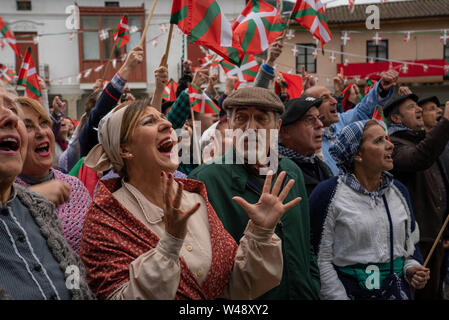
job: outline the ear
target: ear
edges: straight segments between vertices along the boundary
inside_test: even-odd
[[[132,154],[131,153],[128,148],[124,145],[123,144],[120,148],[120,157],[124,159],[129,160],[133,158]]]
[[[392,114],[391,117],[391,121],[396,124],[402,124],[402,116],[401,118],[400,114]]]
[[[283,119],[278,119],[278,124],[277,129],[280,129],[281,128],[282,120]]]

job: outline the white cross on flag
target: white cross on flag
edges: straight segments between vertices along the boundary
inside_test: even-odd
[[[224,60],[219,62],[225,71],[228,77],[233,76],[237,76],[240,82],[253,82],[258,72],[260,67],[256,60],[253,56],[245,56],[242,61],[242,65],[239,67],[228,62]]]
[[[349,33],[346,31],[342,34],[341,39],[343,43],[343,46],[346,46],[347,42],[350,41]]]
[[[404,37],[404,41],[406,44],[409,40],[410,41],[411,36],[411,32],[409,31],[405,33]]]
[[[103,29],[99,31],[99,36],[100,40],[103,40],[101,41],[108,39],[109,37],[109,32],[105,29]]]
[[[379,43],[382,39],[382,37],[377,31],[374,36],[372,38],[375,43],[375,45],[379,45]]]
[[[447,30],[444,30],[443,34],[441,34],[440,39],[440,40],[445,46],[447,43],[448,38],[449,40],[449,35],[447,34]]]

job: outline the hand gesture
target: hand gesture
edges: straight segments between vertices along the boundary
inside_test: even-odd
[[[58,115],[64,114],[64,113],[66,109],[66,103],[62,101],[59,97],[60,96],[55,96],[53,100],[52,105],[54,109],[54,112]]]
[[[96,80],[93,86],[93,91],[96,91],[100,89],[103,89],[103,79],[96,79]]]
[[[269,46],[267,54],[267,59],[266,64],[272,67],[273,67],[276,60],[280,55],[282,52],[283,45],[282,42],[283,37],[281,35]]]
[[[197,211],[200,206],[200,203],[198,203],[188,210],[184,211],[180,209],[181,203],[181,199],[183,188],[183,184],[178,182],[178,189],[176,193],[175,197],[173,197],[173,176],[170,172],[168,175],[168,180],[166,173],[162,171],[162,176],[161,176],[163,188],[164,204],[164,216],[163,220],[165,225],[165,230],[171,235],[176,238],[180,239],[184,239],[186,235],[187,229],[187,223],[189,218]]]
[[[392,69],[388,71],[384,73],[383,72],[380,82],[380,84],[384,90],[389,90],[395,86],[397,85],[398,78],[399,74],[398,72]]]
[[[198,87],[199,87],[203,84],[209,81],[209,67],[207,66],[203,67],[201,67],[197,69],[195,73],[193,78],[192,83]]]
[[[339,97],[344,89],[344,79],[343,68],[341,68],[339,73],[333,79],[334,94]]]
[[[242,198],[237,196],[232,198],[235,201],[246,211],[250,219],[259,227],[267,229],[274,229],[282,216],[285,212],[300,202],[302,198],[298,197],[284,205],[283,202],[295,182],[292,178],[281,191],[281,186],[287,172],[282,171],[276,181],[270,193],[273,174],[268,174],[266,177],[261,197],[260,197],[258,202],[254,204],[250,204]]]
[[[398,90],[398,94],[401,96],[405,95],[412,94],[412,91],[408,88],[410,87],[404,86],[400,86]]]
[[[225,88],[224,93],[228,96],[233,92],[235,87],[235,83],[238,81],[238,77],[234,76],[227,76],[225,82]]]
[[[29,187],[29,189],[35,192],[40,194],[55,204],[56,207],[64,203],[69,200],[71,190],[71,186],[65,182],[58,180],[54,179],[49,181],[34,185]]]
[[[316,84],[314,76],[311,74],[306,72],[305,70],[305,66],[303,64],[302,69],[302,75],[303,85],[303,89],[306,90]]]
[[[137,65],[143,62],[144,56],[144,51],[142,47],[141,46],[137,46],[131,50],[128,54],[124,63],[120,69],[118,73],[120,74],[120,76],[126,80],[128,80],[130,75]]]
[[[45,81],[42,77],[38,76],[38,81],[41,89],[44,90],[46,89],[46,83]]]
[[[407,276],[412,286],[416,289],[420,289],[424,288],[427,282],[430,278],[430,269],[426,268],[422,266],[411,266],[413,267],[409,267],[406,271]]]
[[[157,87],[164,89],[168,82],[168,71],[167,67],[163,66],[161,66],[157,68],[154,73],[155,74],[156,86]]]

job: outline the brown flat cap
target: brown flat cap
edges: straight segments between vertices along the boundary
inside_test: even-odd
[[[235,91],[226,98],[223,103],[223,109],[227,110],[230,109],[241,106],[250,107],[256,107],[260,109],[277,112],[281,114],[286,110],[284,105],[278,96],[272,91],[264,88],[256,87],[245,87],[239,89]]]

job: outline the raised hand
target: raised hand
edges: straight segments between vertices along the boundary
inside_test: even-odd
[[[161,176],[163,188],[164,204],[164,216],[163,220],[165,225],[165,230],[174,237],[180,239],[184,239],[186,235],[187,229],[187,222],[190,217],[197,211],[200,206],[200,203],[198,203],[186,211],[180,209],[181,203],[181,199],[183,188],[183,184],[178,182],[178,189],[175,196],[173,194],[173,175],[169,172],[167,180],[167,174],[163,171]]]
[[[382,74],[382,76],[380,82],[380,84],[384,90],[388,90],[392,88],[397,85],[398,78],[399,74],[398,72],[392,69]]]
[[[412,91],[408,88],[410,87],[404,86],[400,86],[398,90],[398,94],[401,96],[405,95],[412,94]]]
[[[276,60],[280,55],[282,52],[283,45],[282,42],[283,36],[280,36],[269,46],[267,54],[267,59],[266,64],[269,66],[273,67]]]
[[[203,84],[208,82],[209,80],[209,66],[204,66],[206,67],[201,67],[196,70],[194,75],[193,78],[192,83],[198,87],[199,87]]]
[[[283,203],[289,192],[295,182],[293,179],[289,180],[286,186],[281,190],[282,183],[287,172],[282,171],[276,181],[270,193],[273,174],[272,173],[267,175],[264,184],[262,194],[258,202],[254,204],[250,204],[242,198],[237,196],[232,198],[235,201],[246,211],[250,219],[258,226],[267,229],[274,229],[282,216],[285,212],[300,202],[302,198],[298,197],[284,205]]]
[[[128,80],[131,74],[137,65],[143,62],[144,56],[144,51],[142,47],[141,46],[137,46],[131,50],[128,54],[124,63],[118,72],[120,76],[126,80]]]
[[[333,79],[334,94],[339,97],[344,89],[344,79],[343,68],[341,68],[339,73]]]
[[[71,187],[70,185],[64,182],[59,180],[54,179],[49,181],[34,185],[29,187],[29,189],[35,192],[40,194],[55,204],[56,207],[68,201],[70,197]]]
[[[312,87],[316,84],[315,79],[313,75],[305,71],[305,67],[303,64],[302,69],[302,75],[303,85],[303,89],[306,90],[311,87]]]

